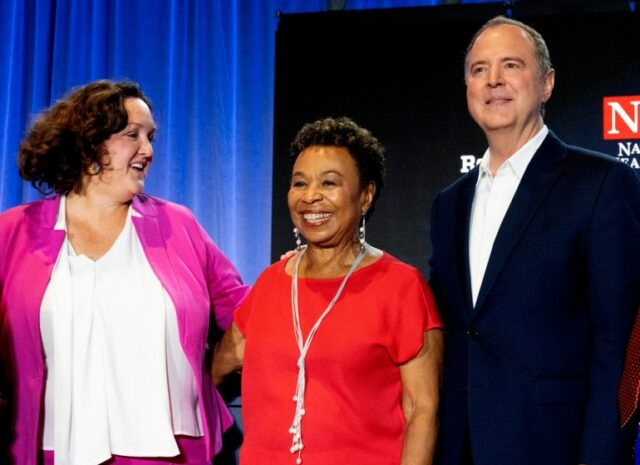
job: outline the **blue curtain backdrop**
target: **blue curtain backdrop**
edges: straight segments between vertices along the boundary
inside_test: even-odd
[[[138,81],[154,103],[154,113],[159,128],[153,165],[145,188],[148,193],[187,205],[237,267],[246,281],[252,283],[270,259],[272,148],[272,129],[276,11],[290,13],[326,11],[328,2],[323,0],[1,0],[0,8],[0,211],[39,197],[38,193],[19,178],[15,161],[19,142],[32,118],[74,86],[99,78],[128,79]],[[436,0],[350,0],[345,9],[360,9],[434,5],[447,2]]]

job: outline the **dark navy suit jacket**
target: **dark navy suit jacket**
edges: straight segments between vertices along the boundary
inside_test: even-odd
[[[622,369],[625,348],[640,297],[640,184],[632,169],[609,157],[564,144],[551,131],[529,164],[496,237],[475,307],[472,303],[468,256],[470,214],[478,173],[478,167],[438,194],[432,209],[432,238],[431,283],[445,324],[446,346],[437,464],[459,465],[467,427],[475,465],[623,465],[631,455],[630,432],[619,429],[616,393]]]

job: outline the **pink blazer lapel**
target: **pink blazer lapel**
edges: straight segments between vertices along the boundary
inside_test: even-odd
[[[23,314],[30,340],[29,346],[34,348],[33,357],[37,367],[41,362],[40,311],[41,303],[65,237],[65,231],[52,229],[55,224],[60,202],[60,196],[31,204],[25,210],[27,224],[26,236],[21,239],[27,241],[25,249],[31,251],[22,258],[23,263],[18,267],[28,274],[31,302],[25,302]]]
[[[187,347],[188,336],[185,323],[185,308],[183,294],[178,282],[168,249],[166,236],[170,236],[170,228],[174,225],[162,224],[161,211],[144,196],[135,196],[132,202],[132,209],[139,214],[132,217],[132,221],[142,245],[145,254],[154,272],[167,291],[175,306],[181,341],[184,347]]]

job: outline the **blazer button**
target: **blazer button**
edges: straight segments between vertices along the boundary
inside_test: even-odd
[[[478,333],[476,329],[472,327],[471,327],[467,329],[467,334],[470,339],[474,339],[477,337]]]

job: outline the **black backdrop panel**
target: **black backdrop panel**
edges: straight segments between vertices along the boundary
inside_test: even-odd
[[[276,38],[276,76],[273,189],[272,256],[274,260],[294,245],[291,223],[286,204],[291,165],[288,155],[288,145],[303,124],[326,116],[348,116],[374,133],[387,148],[388,169],[385,188],[367,227],[368,241],[427,273],[430,253],[429,224],[431,202],[439,190],[460,176],[465,155],[481,156],[486,148],[485,138],[467,113],[463,75],[464,52],[471,36],[484,21],[503,12],[503,4],[477,4],[408,9],[326,13],[281,16]],[[565,141],[618,156],[620,141],[603,140],[603,96],[640,95],[640,20],[637,14],[610,11],[588,12],[565,8],[541,10],[526,6],[514,10],[514,16],[536,27],[546,38],[557,74],[554,94],[547,106],[546,123]]]

